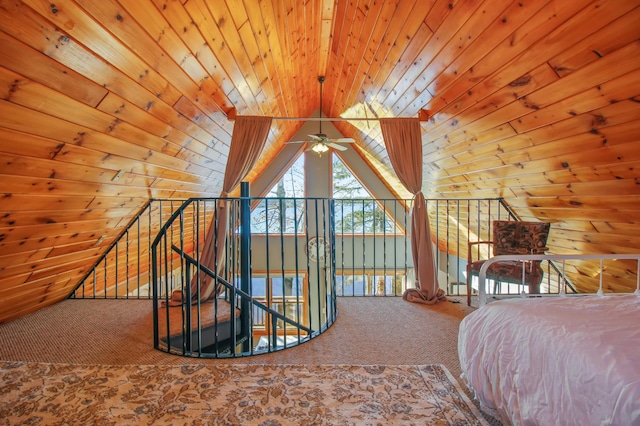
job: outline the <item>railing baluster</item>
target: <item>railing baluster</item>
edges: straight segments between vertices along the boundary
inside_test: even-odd
[[[129,234],[128,229],[125,234],[126,236],[126,253],[125,257],[126,261],[125,267],[126,279],[125,287],[126,295],[125,297],[128,298],[129,294],[129,252],[130,248],[129,239]],[[118,292],[116,290],[116,298],[117,296]]]
[[[300,291],[301,287],[299,281],[299,267],[298,244],[298,230],[297,223],[294,222],[293,235],[294,233],[294,253],[295,275],[293,279],[292,286],[292,293],[293,291],[293,283],[295,283],[295,301],[296,299],[295,309],[296,321],[299,322],[301,317],[300,312]],[[294,197],[293,202],[293,215],[297,220],[298,210],[297,212],[298,199]],[[297,340],[299,344],[301,340],[301,331],[298,327],[297,332]],[[282,298],[286,300],[286,296],[284,294]],[[285,340],[285,348],[287,345],[286,338]]]
[[[305,201],[305,209],[307,213],[305,216],[305,238],[304,236],[305,245],[308,249],[309,245],[309,220],[310,222],[309,216],[310,206],[311,200],[307,199]],[[309,296],[306,301],[307,309],[307,318],[308,324],[313,324],[313,309],[311,297]],[[311,266],[309,257],[307,254],[306,262],[307,282],[308,293],[310,296],[311,282]]]
[[[107,280],[108,276],[107,269],[107,258],[105,258],[103,270],[103,298],[107,298],[106,290],[107,288]]]
[[[278,206],[279,224],[280,222],[279,231],[280,250],[281,270],[281,274],[280,293],[283,300],[282,307],[283,313],[286,317],[286,304],[284,303],[285,297],[285,278],[286,280],[285,271],[285,260],[286,254],[285,250],[284,233],[284,217],[285,215],[283,210],[284,208],[284,201],[281,197],[278,201],[279,208]],[[286,343],[286,324],[282,325],[283,338]],[[277,341],[274,339],[274,345],[277,345]],[[277,324],[277,321],[274,321],[274,324]]]

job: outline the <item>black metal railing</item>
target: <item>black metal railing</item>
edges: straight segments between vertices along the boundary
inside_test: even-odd
[[[255,316],[258,311],[262,318],[270,317],[271,325],[271,341],[277,342],[279,337],[278,330],[282,329],[285,336],[287,327],[278,327],[278,322],[291,326],[296,330],[297,344],[314,335],[313,330],[271,308],[219,276],[210,269],[182,251],[173,244],[172,249],[185,260],[185,274],[190,277],[190,267],[198,267],[201,272],[215,281],[216,285],[221,287],[224,294],[223,301],[229,304],[231,313],[241,306],[242,312],[251,313]],[[239,321],[229,321],[229,343],[219,338],[219,333],[215,334],[212,342],[204,342],[201,331],[201,324],[194,328],[192,326],[196,321],[190,308],[181,311],[180,319],[184,321],[181,326],[183,330],[195,329],[197,333],[184,333],[179,336],[173,336],[169,333],[164,334],[165,349],[171,352],[176,348],[172,343],[172,338],[179,340],[180,355],[207,354],[218,355],[222,354],[237,355],[236,349],[239,344],[249,341],[247,337],[251,332],[252,323],[241,316]],[[171,320],[170,309],[164,309],[162,317],[154,318],[154,324],[168,324]],[[196,295],[192,294],[190,286],[185,286],[185,295],[187,300],[193,300]],[[156,347],[160,346],[160,333],[158,327],[155,333],[155,341]],[[154,298],[154,312],[160,312],[158,303],[158,299]],[[214,324],[216,328],[223,325],[214,314]],[[254,352],[251,347],[247,347],[250,355]],[[267,345],[266,350],[272,349],[274,345]],[[170,300],[166,298],[162,301],[166,303]],[[201,302],[198,310],[202,309]],[[241,329],[248,329],[247,333]],[[248,308],[254,308],[251,312]],[[202,316],[201,310],[198,316]],[[275,346],[285,346],[276,344]]]
[[[158,232],[169,216],[181,206],[185,200],[175,199],[150,199],[131,220],[125,228],[112,242],[94,265],[79,281],[69,298],[78,299],[151,299],[151,244]]]
[[[304,199],[301,204],[296,200],[279,200],[281,220],[264,224],[272,216],[256,207],[252,218],[250,204],[260,200],[242,197],[235,199],[191,199],[184,203],[165,224],[152,244],[155,344],[158,349],[187,356],[208,357],[237,357],[278,350],[295,345],[319,335],[335,321],[337,315],[333,256],[326,256],[322,245],[311,245],[312,241],[324,241],[328,245],[333,240],[330,201],[326,199]],[[299,219],[301,226],[283,227],[287,216],[297,217],[297,205],[304,210],[304,219]],[[202,295],[204,288],[215,288],[212,298]],[[171,307],[176,292],[185,302]],[[250,229],[257,227],[265,232],[254,236]]]
[[[307,256],[304,250],[309,240],[303,237],[324,232],[315,217],[333,215],[335,224],[332,243],[336,259],[337,294],[343,296],[399,296],[413,283],[413,267],[411,262],[409,212],[412,205],[412,200],[380,199],[333,199],[331,204],[325,203],[306,212],[307,198],[251,198],[252,250],[265,260],[253,268],[252,274],[261,274],[265,280],[272,281],[278,276],[287,281],[297,273],[282,262],[290,252],[297,256]],[[185,201],[153,199],[140,212],[79,282],[70,298],[117,298],[151,299],[151,243],[161,228]],[[458,296],[465,293],[467,240],[487,239],[492,219],[516,219],[501,199],[426,199],[432,234],[437,235],[438,248],[435,252],[441,286],[449,295]],[[214,212],[216,200],[198,200],[198,207],[182,213],[182,219],[188,227],[187,240],[193,233],[204,235]],[[183,286],[178,275],[162,277],[168,285],[161,286],[170,292]],[[190,241],[201,251],[204,240]],[[329,236],[321,236],[326,242]]]
[[[184,201],[152,200],[130,224],[78,286],[72,298],[153,298],[156,348],[183,355],[205,357],[242,356],[277,350],[301,343],[323,332],[336,320],[336,296],[398,296],[413,286],[414,268],[411,252],[410,200],[298,198],[243,198],[191,199]],[[492,220],[500,219],[517,220],[501,199],[452,200],[428,199],[426,205],[434,238],[439,285],[450,296],[466,295],[467,242],[489,239]],[[203,299],[201,286],[190,285],[208,279],[216,281],[216,297]],[[176,293],[196,303],[177,303],[178,307],[167,307]],[[553,283],[547,280],[548,292],[552,292]],[[203,254],[208,246],[208,260]],[[222,207],[227,214],[219,215]],[[226,227],[220,226],[224,217]]]

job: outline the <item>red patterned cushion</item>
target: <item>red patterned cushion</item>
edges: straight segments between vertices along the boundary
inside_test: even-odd
[[[493,280],[502,282],[518,284],[522,283],[522,270],[524,264],[525,274],[525,284],[530,286],[530,293],[535,293],[542,280],[543,270],[539,262],[506,261],[502,261],[491,264],[487,271],[487,278]],[[473,275],[478,275],[480,269],[486,260],[482,260],[471,263],[471,271]]]

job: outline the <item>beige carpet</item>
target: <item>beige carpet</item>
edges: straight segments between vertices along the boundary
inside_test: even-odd
[[[0,423],[37,425],[70,424],[165,425],[183,424],[246,425],[413,425],[417,424],[488,425],[470,402],[444,367],[439,365],[415,366],[350,366],[250,365],[116,366],[82,366],[66,364],[48,364],[1,362]]]
[[[304,366],[327,365],[380,365],[387,366],[440,364],[445,366],[457,380],[460,375],[457,347],[457,334],[460,321],[472,311],[461,298],[450,298],[463,303],[445,302],[430,306],[408,303],[397,297],[340,297],[338,301],[338,320],[325,333],[306,343],[280,352],[249,357],[219,360],[184,358],[153,350],[151,303],[147,300],[67,300],[11,322],[0,325],[0,360],[46,363],[97,365],[169,365],[196,364],[215,365],[224,364],[299,365]],[[488,418],[491,425],[500,424],[493,419]]]
[[[187,359],[153,350],[152,306],[149,300],[67,300],[11,322],[0,325],[0,360],[113,365],[132,364],[177,364],[199,362],[226,362],[315,365],[320,364],[369,364],[392,365],[444,364],[456,378],[460,373],[457,351],[457,334],[460,320],[473,310],[462,303],[445,302],[430,306],[409,303],[398,297],[339,297],[338,302],[338,317],[336,323],[320,336],[299,346],[276,353],[229,360],[211,360]]]

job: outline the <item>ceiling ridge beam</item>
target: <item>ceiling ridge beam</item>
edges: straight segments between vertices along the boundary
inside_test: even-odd
[[[379,121],[381,118],[357,117],[350,117],[346,118],[340,117],[272,117],[273,120],[284,121],[302,121],[323,122],[330,121],[334,122],[353,121]],[[430,117],[430,111],[423,109],[419,111],[418,117],[419,121],[424,122],[428,121]],[[234,121],[237,116],[237,111],[233,108],[227,115],[228,121]],[[404,118],[402,117],[388,117],[391,118]]]

